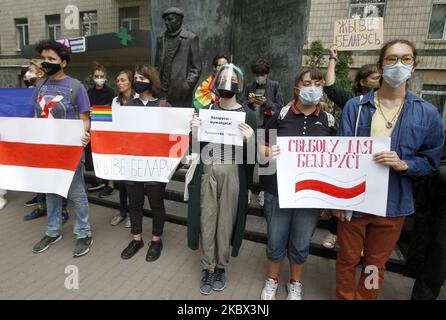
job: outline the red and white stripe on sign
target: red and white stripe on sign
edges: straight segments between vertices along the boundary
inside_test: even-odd
[[[144,133],[126,132],[104,131],[92,131],[92,153],[100,155],[124,155],[129,156],[152,157],[181,158],[187,150],[189,146],[189,135],[177,135],[158,133]]]

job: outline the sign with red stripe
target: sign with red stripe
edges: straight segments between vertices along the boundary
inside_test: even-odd
[[[92,122],[92,150],[96,176],[110,180],[122,180],[146,182],[168,182],[188,149],[189,145],[189,123],[192,117],[193,109],[175,108],[123,107],[113,108],[113,117],[111,122]]]
[[[308,137],[278,137],[278,144],[281,148],[281,153],[277,161],[277,170],[280,208],[307,208],[336,209],[362,212],[386,217],[389,169],[374,162],[373,155],[380,152],[390,150],[390,138]]]
[[[3,189],[44,193],[54,193],[66,197],[74,175],[80,161],[83,149],[81,142],[84,130],[82,120],[72,120],[9,118],[0,118],[0,187]]]

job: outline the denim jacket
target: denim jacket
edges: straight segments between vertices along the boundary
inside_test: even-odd
[[[404,108],[391,137],[391,150],[396,152],[401,159],[406,162],[409,168],[407,172],[401,174],[390,168],[387,210],[387,217],[407,216],[414,213],[414,206],[412,184],[412,177],[433,176],[439,168],[444,142],[444,130],[441,118],[436,108],[411,92],[407,92]],[[377,111],[374,100],[374,91],[372,90],[361,101],[359,96],[348,101],[343,111],[338,132],[338,136],[355,136],[356,123],[358,115],[359,105],[363,105],[356,136],[367,137],[371,135],[371,126],[373,114]],[[356,212],[353,216],[361,216],[362,214]]]

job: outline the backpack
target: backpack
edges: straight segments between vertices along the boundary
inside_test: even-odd
[[[77,94],[81,85],[81,83],[78,79],[71,78],[70,83],[70,100],[77,114],[79,115],[79,108],[75,102],[77,97]],[[39,81],[36,85],[35,90],[37,90],[37,97],[40,96],[42,87],[46,84],[49,79],[50,78],[46,78]],[[37,111],[37,107],[40,108],[39,102],[35,100],[35,108]]]

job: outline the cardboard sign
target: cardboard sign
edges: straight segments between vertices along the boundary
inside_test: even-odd
[[[277,172],[280,208],[312,208],[350,210],[367,213],[379,216],[386,216],[388,192],[389,168],[376,163],[372,157],[377,153],[390,150],[390,138],[321,137],[279,137],[277,142],[281,149],[281,153],[277,161]]]
[[[383,18],[362,18],[358,19],[353,19],[339,20],[335,22],[334,42],[337,46],[339,51],[379,50],[384,43]]]
[[[198,141],[205,142],[209,142],[230,145],[243,146],[243,136],[239,128],[240,124],[245,122],[246,117],[246,113],[242,112],[211,110],[200,109],[199,117],[202,121],[202,124],[198,131]]]

